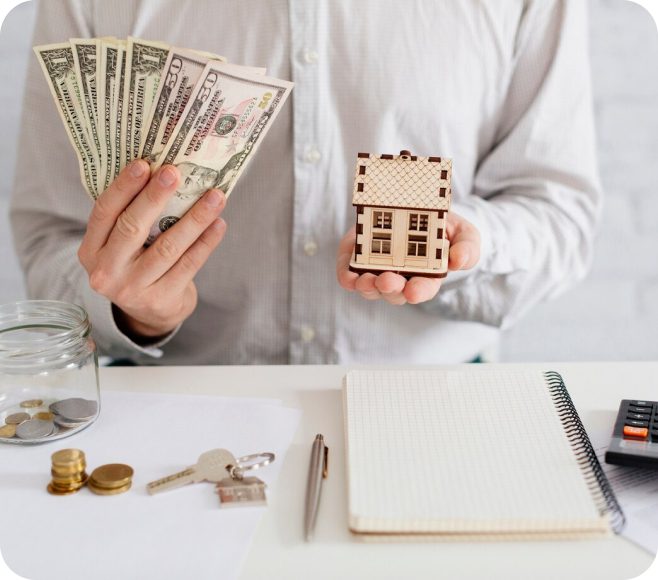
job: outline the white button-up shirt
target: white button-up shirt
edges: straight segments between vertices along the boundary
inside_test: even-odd
[[[117,330],[109,302],[91,291],[76,254],[91,206],[79,182],[76,161],[35,58],[29,71],[12,218],[16,241],[31,296],[76,301],[89,310],[97,341],[104,353],[160,364],[246,363],[457,362],[471,359],[536,302],[561,292],[586,272],[600,199],[594,154],[585,6],[583,0],[267,0],[120,0],[50,0],[41,3],[34,44],[58,42],[71,37],[132,35],[223,54],[236,63],[267,66],[268,74],[295,81],[294,92],[234,191],[223,216],[229,225],[227,236],[196,279],[200,299],[196,311],[160,348],[140,348]],[[441,156],[453,158],[453,210],[471,220],[482,233],[482,258],[471,273],[449,274],[437,298],[424,305],[395,307],[383,302],[370,302],[337,286],[334,259],[339,239],[356,220],[351,198],[357,152],[397,154],[403,148],[422,156]]]

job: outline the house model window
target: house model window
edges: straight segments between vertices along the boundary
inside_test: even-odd
[[[446,236],[446,220],[450,205],[452,163],[450,159],[438,157],[417,157],[406,151],[402,151],[399,156],[359,153],[353,193],[353,203],[357,211],[357,238],[350,266],[351,270],[358,273],[392,271],[407,277],[415,276],[444,277],[447,272],[449,243]]]
[[[383,229],[392,229],[393,212],[388,212],[375,211],[373,214],[373,227]]]

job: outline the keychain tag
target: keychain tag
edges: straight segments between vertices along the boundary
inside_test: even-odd
[[[266,505],[266,495],[265,493],[266,485],[263,481],[256,477],[251,476],[240,479],[228,477],[220,481],[216,486],[220,501],[220,507],[238,507],[261,506]]]

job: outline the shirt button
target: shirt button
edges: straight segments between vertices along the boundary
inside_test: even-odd
[[[318,248],[317,244],[314,241],[310,240],[304,244],[304,252],[305,252],[307,256],[314,256],[317,252]]]
[[[320,152],[315,147],[311,147],[306,151],[305,156],[305,160],[309,163],[315,164],[319,162],[322,156]]]
[[[305,325],[304,324],[301,328],[301,335],[302,341],[306,343],[310,342],[314,339],[315,335],[315,331],[312,327]]]
[[[304,62],[308,64],[315,64],[318,62],[319,56],[318,52],[314,50],[310,49],[305,49],[303,54]]]

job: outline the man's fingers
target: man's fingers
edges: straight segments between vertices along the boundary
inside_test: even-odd
[[[479,259],[479,248],[470,242],[458,241],[450,245],[448,268],[453,271],[460,270],[467,270],[473,268],[477,263]]]
[[[359,274],[349,270],[349,264],[351,260],[351,253],[347,254],[338,255],[336,272],[339,284],[345,289],[349,291],[354,291],[356,282],[359,278]]]
[[[169,270],[219,216],[225,206],[225,196],[220,190],[211,189],[172,227],[162,234],[148,249],[143,252],[137,260],[135,272],[137,282],[143,286],[147,286],[159,279]]]
[[[340,241],[338,250],[337,255],[352,254],[356,240],[356,231],[355,226],[352,226],[345,236]]]
[[[438,278],[412,277],[407,283],[404,289],[404,295],[409,304],[417,304],[428,301],[434,298],[438,292],[442,281]]]
[[[406,281],[405,278],[392,272],[385,272],[379,275],[378,275],[375,281],[375,286],[385,300],[389,303],[395,305],[401,305],[406,303],[407,301],[403,293]]]
[[[360,278],[358,274],[349,270],[349,264],[351,260],[356,238],[355,227],[352,227],[342,239],[340,242],[337,254],[337,260],[336,271],[338,282],[343,288],[349,291],[354,291],[356,282]]]
[[[355,281],[355,288],[361,295],[363,297],[368,300],[376,300],[382,297],[376,287],[375,282],[377,277],[371,273],[364,273]]]
[[[390,304],[398,306],[406,304],[407,300],[403,293],[384,294],[382,293],[381,295],[384,300]]]
[[[176,167],[169,165],[164,165],[157,170],[143,189],[118,217],[106,245],[108,251],[117,258],[131,256],[141,249],[146,240],[151,226],[156,220],[178,185],[179,173]]]
[[[398,294],[402,292],[405,286],[406,281],[404,277],[398,274],[391,272],[384,272],[377,276],[375,282],[375,286],[378,291],[383,294]]]
[[[473,268],[478,262],[480,258],[481,238],[478,229],[468,221],[454,212],[448,213],[448,236],[450,240],[449,259],[448,266],[450,270],[463,270]]]
[[[179,259],[174,266],[155,284],[164,284],[171,295],[183,292],[206,262],[209,257],[223,239],[227,226],[223,219],[217,218],[212,223]]]
[[[148,163],[139,158],[123,169],[119,175],[98,198],[95,203],[88,221],[88,226],[81,247],[82,253],[92,255],[104,246],[119,216],[139,193],[148,181],[150,173]]]

